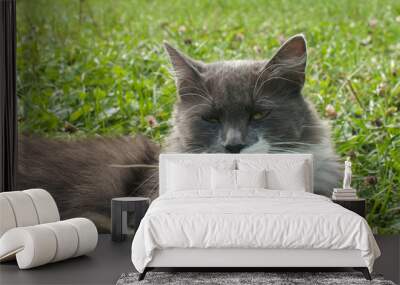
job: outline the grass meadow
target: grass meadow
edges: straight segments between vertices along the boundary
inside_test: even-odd
[[[309,55],[304,96],[314,103],[319,114],[332,125],[332,136],[337,152],[343,160],[350,155],[353,161],[354,185],[367,200],[368,221],[374,232],[382,234],[400,233],[400,2],[395,0],[355,1],[342,0],[330,1],[275,1],[236,0],[228,1],[195,1],[61,0],[17,0],[17,64],[18,74],[17,89],[19,101],[19,132],[69,138],[97,135],[132,135],[142,133],[162,143],[170,127],[169,119],[176,96],[174,81],[169,72],[170,66],[162,45],[164,39],[197,59],[212,61],[222,59],[268,59],[285,38],[297,33],[304,33],[308,41]]]

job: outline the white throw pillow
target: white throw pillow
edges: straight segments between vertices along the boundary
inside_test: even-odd
[[[236,176],[237,188],[267,188],[267,172],[264,168],[263,170],[236,170]]]
[[[294,160],[272,159],[265,160],[259,159],[238,159],[237,163],[240,170],[255,170],[266,169],[267,173],[267,188],[273,190],[300,191],[307,191],[309,182],[307,178],[307,171],[309,171],[306,164],[303,160]]]
[[[190,167],[180,164],[170,163],[168,171],[168,178],[167,182],[169,191],[184,191],[193,190],[210,189],[211,185],[210,184],[211,167],[191,166]]]
[[[211,182],[211,168],[222,169],[235,169],[236,163],[235,159],[218,158],[218,159],[206,156],[201,159],[194,159],[182,158],[169,161],[166,165],[166,181],[165,185],[166,191],[183,191],[187,190],[189,191],[194,190],[202,192],[212,191]]]
[[[211,175],[211,180],[212,186],[211,186],[213,190],[224,190],[231,191],[236,190],[236,170],[224,169],[220,169],[212,168]]]
[[[211,172],[212,174],[212,189],[215,191],[230,191],[239,190],[243,188],[266,188],[267,177],[266,176],[266,170],[249,170],[251,171],[241,170],[217,169],[213,168]]]
[[[296,163],[298,164],[293,164],[286,171],[279,169],[271,169],[267,171],[268,188],[274,190],[300,191],[306,192],[307,186],[306,176],[304,163]]]

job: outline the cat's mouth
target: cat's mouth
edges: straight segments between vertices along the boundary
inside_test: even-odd
[[[224,146],[226,154],[227,153],[267,153],[270,151],[271,147],[269,143],[263,138],[261,138],[255,143],[250,145],[246,145],[234,146],[235,147],[229,146],[231,147]]]
[[[263,138],[260,138],[257,142],[245,148],[240,152],[243,153],[267,153],[270,151],[271,147],[269,143]]]

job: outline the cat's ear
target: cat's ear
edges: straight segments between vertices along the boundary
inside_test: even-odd
[[[305,79],[305,70],[307,62],[307,46],[305,37],[301,33],[288,39],[279,49],[272,58],[268,62],[264,68],[264,69],[271,78],[274,77],[286,79],[289,83],[291,81],[296,84],[297,84],[301,87],[303,86]]]
[[[173,66],[174,74],[179,95],[186,98],[190,97],[189,94],[194,93],[195,89],[203,88],[203,79],[201,74],[204,70],[205,65],[198,61],[192,59],[176,49],[166,42],[164,42],[165,49],[169,56],[171,62]]]

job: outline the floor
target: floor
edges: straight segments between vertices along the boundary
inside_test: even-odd
[[[115,284],[122,273],[135,271],[130,259],[130,251],[131,241],[129,240],[119,243],[112,242],[110,235],[101,234],[99,237],[98,245],[95,251],[91,253],[87,256],[83,256],[27,270],[18,270],[16,262],[9,262],[0,264],[0,285],[19,284]]]
[[[400,284],[400,235],[386,235],[384,236],[380,235],[376,235],[375,238],[377,242],[381,252],[381,256],[375,262],[374,267],[374,271],[379,273],[383,275],[385,279],[392,280],[395,284]]]
[[[99,236],[98,246],[95,251],[88,255],[28,270],[19,270],[15,262],[4,263],[0,264],[0,285],[19,284],[115,284],[121,274],[134,271],[130,258],[131,239],[120,243],[112,242],[110,235],[103,234]],[[382,256],[375,262],[374,272],[383,274],[385,278],[393,281],[399,284],[400,274],[400,236],[377,236],[376,239],[382,252]]]

